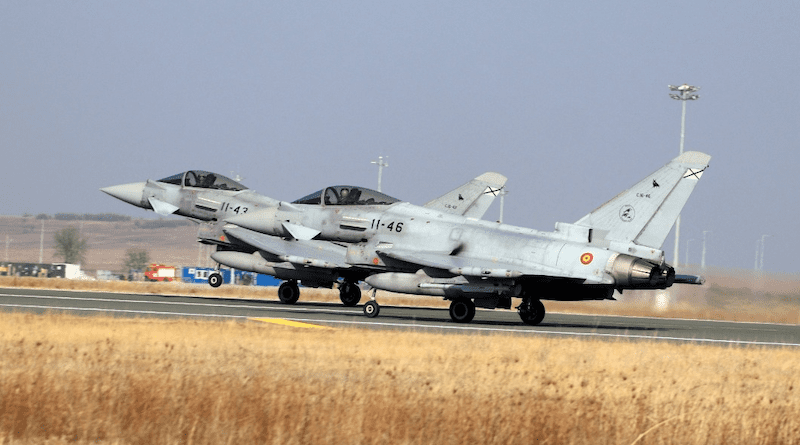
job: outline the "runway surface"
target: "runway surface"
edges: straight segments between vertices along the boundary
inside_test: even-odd
[[[515,311],[501,310],[479,310],[470,324],[458,324],[451,321],[447,309],[387,306],[382,305],[379,317],[371,319],[364,316],[361,306],[350,308],[334,303],[299,302],[293,306],[274,301],[195,297],[36,289],[0,288],[0,310],[7,312],[22,312],[39,313],[66,312],[84,315],[106,315],[122,317],[200,318],[221,320],[228,319],[249,320],[285,324],[301,327],[359,327],[363,328],[423,331],[473,335],[501,333],[525,336],[555,336],[559,337],[684,342],[747,346],[800,346],[800,330],[797,326],[776,324],[724,322],[715,321],[548,313],[543,323],[537,326],[523,325]]]

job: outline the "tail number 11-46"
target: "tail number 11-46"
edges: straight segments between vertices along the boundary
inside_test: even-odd
[[[403,228],[403,222],[398,222],[392,221],[388,223],[383,223],[379,220],[373,219],[372,224],[370,228],[378,230],[383,228],[389,231],[401,232]]]

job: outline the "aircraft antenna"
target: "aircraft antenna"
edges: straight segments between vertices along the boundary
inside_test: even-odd
[[[685,125],[686,105],[686,101],[691,100],[697,100],[700,96],[694,93],[700,89],[700,87],[685,84],[678,86],[668,85],[668,88],[672,91],[678,92],[668,95],[673,99],[682,101],[681,131],[679,151],[679,154],[683,155],[684,149]],[[681,219],[679,214],[675,223],[674,263],[673,267],[677,268],[679,264],[679,243],[680,225]]]
[[[383,161],[389,157],[387,156],[385,157],[380,155],[377,161],[371,161],[372,164],[376,164],[378,167],[378,184],[377,191],[382,193],[382,172],[383,168],[389,166],[388,162]]]

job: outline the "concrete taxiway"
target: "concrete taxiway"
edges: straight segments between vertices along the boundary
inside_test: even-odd
[[[793,325],[727,322],[715,321],[548,313],[543,323],[537,326],[523,325],[516,312],[504,310],[490,311],[479,310],[474,320],[467,325],[451,322],[447,309],[410,307],[381,306],[380,317],[372,319],[364,317],[361,306],[352,308],[333,303],[298,302],[294,305],[286,305],[276,301],[208,298],[197,297],[13,288],[1,288],[0,293],[0,310],[7,312],[51,313],[66,312],[84,315],[106,315],[120,317],[198,318],[219,320],[232,319],[260,321],[302,327],[358,327],[362,328],[424,331],[474,335],[500,333],[524,336],[548,336],[604,339],[668,341],[747,346],[800,347],[800,329]]]

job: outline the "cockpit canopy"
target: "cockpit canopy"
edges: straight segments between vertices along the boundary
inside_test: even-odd
[[[323,204],[323,195],[325,205],[388,205],[401,201],[377,191],[361,187],[340,185],[328,187],[294,201],[293,204],[306,204],[319,205]]]
[[[245,190],[248,188],[241,184],[225,176],[210,172],[198,170],[194,170],[181,173],[159,180],[161,182],[177,185],[210,189],[237,191]]]

